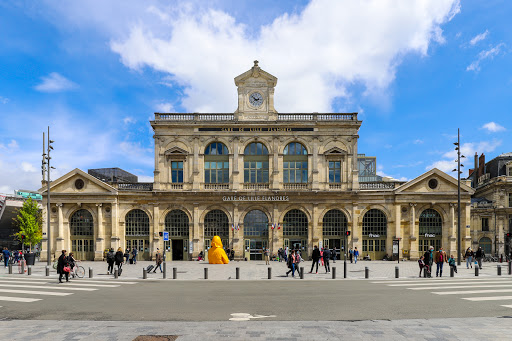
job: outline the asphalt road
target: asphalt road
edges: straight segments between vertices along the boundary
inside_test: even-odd
[[[18,319],[33,320],[158,321],[226,321],[235,313],[248,313],[254,315],[276,316],[264,320],[313,321],[334,321],[416,319],[471,317],[492,317],[512,315],[512,309],[503,307],[495,301],[472,302],[463,300],[456,296],[441,296],[433,294],[428,290],[408,290],[403,287],[392,287],[363,280],[331,281],[307,281],[298,279],[292,282],[272,281],[141,281],[135,284],[97,290],[90,292],[77,292],[72,295],[61,297],[46,296],[43,300],[31,303],[9,302],[1,302],[3,312],[8,312],[8,317]],[[67,284],[62,284],[63,292]]]

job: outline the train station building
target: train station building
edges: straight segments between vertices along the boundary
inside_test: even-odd
[[[434,168],[406,183],[376,175],[376,159],[358,152],[360,120],[357,113],[278,113],[274,106],[274,94],[277,78],[261,69],[256,61],[254,66],[234,79],[238,98],[235,111],[230,113],[156,113],[153,122],[155,158],[153,183],[141,183],[132,175],[119,169],[82,171],[78,168],[51,182],[51,220],[44,228],[44,238],[50,226],[52,253],[58,255],[61,249],[73,250],[79,259],[102,260],[105,248],[136,247],[140,250],[140,258],[150,259],[157,249],[166,248],[173,260],[190,260],[209,247],[209,242],[214,235],[220,235],[225,247],[235,249],[235,258],[259,259],[262,248],[269,248],[274,255],[280,247],[300,248],[310,255],[314,245],[339,249],[357,247],[361,254],[377,260],[398,251],[400,257],[415,259],[431,245],[456,255],[457,211],[457,180]],[[471,245],[470,222],[471,196],[475,191],[463,181],[461,185],[462,246]],[[42,258],[46,257],[47,241],[46,237],[42,244]],[[46,210],[46,185],[40,189]],[[164,241],[161,235],[163,231],[169,232],[169,241]],[[393,240],[400,240],[399,249],[393,249]]]

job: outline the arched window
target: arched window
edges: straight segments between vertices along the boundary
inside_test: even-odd
[[[335,237],[343,236],[347,229],[347,219],[345,214],[340,210],[336,209],[332,209],[325,214],[323,218],[323,236],[326,237],[332,236]]]
[[[268,149],[264,144],[257,142],[249,144],[245,149],[244,154],[244,183],[269,183],[269,164]]]
[[[84,209],[80,209],[73,214],[70,221],[70,234],[73,236],[93,236],[94,232],[93,217],[89,211]]]
[[[253,210],[248,212],[244,218],[244,237],[268,237],[268,219],[267,215],[263,212],[259,210]]]
[[[385,236],[387,232],[387,219],[384,213],[377,209],[371,209],[366,212],[363,218],[363,236],[368,236],[371,234]]]
[[[207,213],[204,219],[204,239],[210,239],[217,235],[222,239],[228,238],[229,234],[229,220],[227,216],[223,211],[219,210],[212,210]]]
[[[284,150],[283,165],[283,183],[308,183],[308,160],[307,151],[305,147],[301,144],[296,142],[292,142],[287,145]]]
[[[486,237],[482,237],[479,241],[479,245],[487,256],[492,254],[492,242],[490,238]]]
[[[436,210],[432,209],[426,209],[420,214],[419,221],[419,232],[420,236],[427,234],[433,235],[437,235],[442,236],[442,219],[440,215]]]
[[[125,220],[125,236],[149,236],[149,231],[150,223],[148,215],[142,210],[138,209],[133,209],[127,213]]]
[[[288,237],[300,237],[307,238],[308,234],[308,219],[305,213],[297,209],[292,209],[285,214],[283,224],[283,236]]]
[[[185,212],[178,210],[172,210],[166,215],[165,220],[165,231],[169,232],[169,237],[183,237],[188,238],[189,234],[189,219]]]
[[[205,161],[205,183],[229,183],[229,160],[228,149],[223,143],[215,142],[208,145],[205,150],[204,163]]]

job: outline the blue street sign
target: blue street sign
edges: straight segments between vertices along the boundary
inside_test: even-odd
[[[165,231],[163,233],[163,240],[165,241],[169,241],[169,232]]]

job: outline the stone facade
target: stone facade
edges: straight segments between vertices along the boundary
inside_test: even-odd
[[[79,248],[78,240],[89,240],[88,258],[102,259],[104,248],[137,246],[148,252],[141,257],[150,258],[156,249],[166,247],[177,259],[190,259],[208,247],[212,234],[220,234],[226,248],[234,249],[236,258],[258,259],[262,248],[269,248],[274,255],[281,247],[297,247],[310,254],[315,244],[340,249],[343,245],[360,250],[361,255],[369,255],[373,259],[392,254],[394,238],[400,240],[400,257],[416,259],[425,247],[432,244],[442,246],[452,254],[456,254],[457,180],[434,168],[407,183],[386,179],[360,181],[358,162],[358,132],[361,125],[356,113],[278,113],[274,107],[274,89],[278,79],[261,69],[256,62],[250,70],[235,78],[238,94],[238,108],[234,113],[218,114],[199,113],[157,114],[151,124],[154,130],[155,152],[154,182],[149,184],[108,184],[76,168],[51,184],[51,227],[52,250]],[[470,244],[470,199],[474,189],[461,183],[461,222],[463,234],[463,248]],[[160,233],[168,229],[171,241],[166,246]],[[91,228],[84,236],[83,226]],[[47,198],[43,187],[40,192]],[[44,239],[43,250],[48,247]]]

